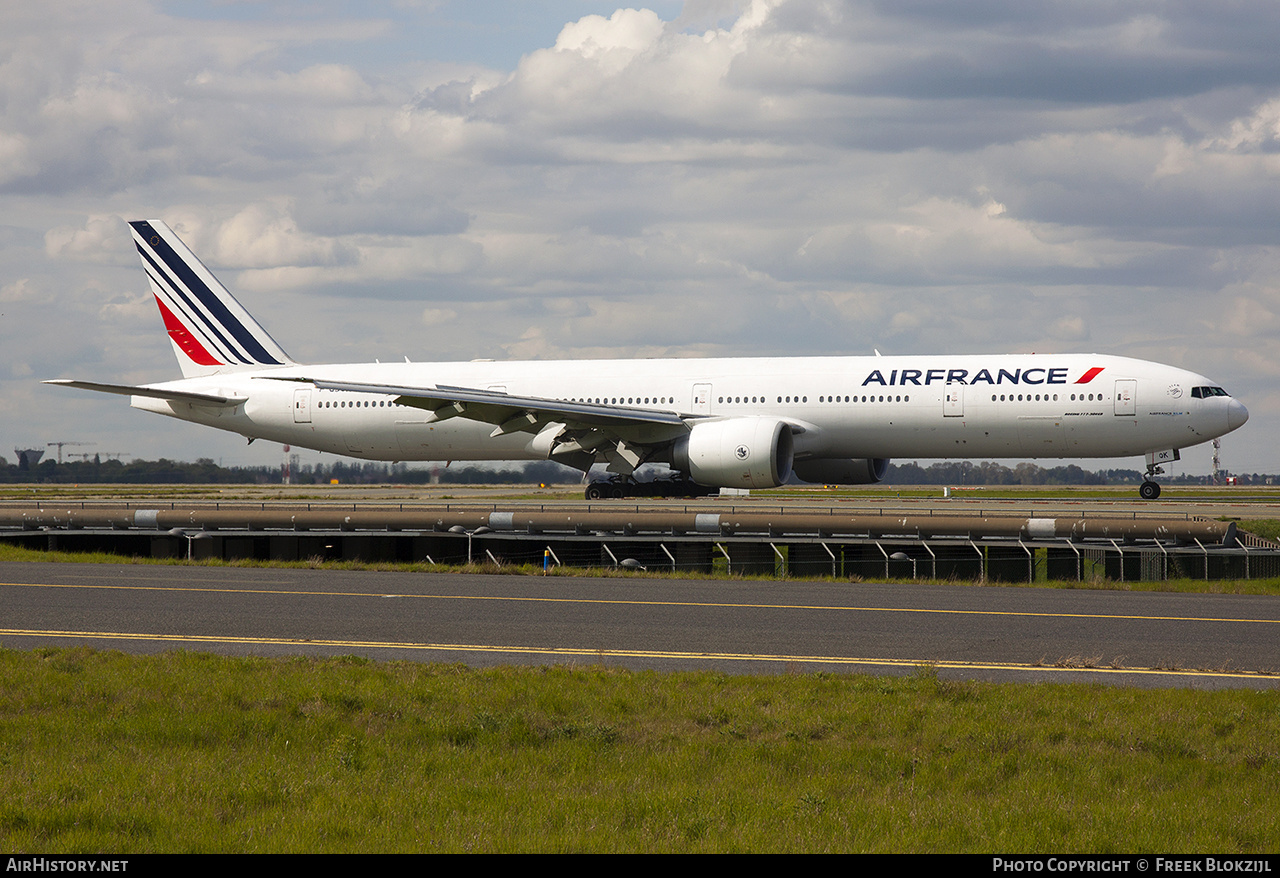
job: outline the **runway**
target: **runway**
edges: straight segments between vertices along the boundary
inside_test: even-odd
[[[241,655],[356,654],[379,660],[456,661],[478,666],[500,664],[598,664],[657,670],[711,668],[730,673],[812,672],[909,673],[930,664],[945,678],[1071,682],[1086,681],[1155,687],[1280,688],[1280,602],[1272,597],[933,585],[513,576],[177,566],[0,563],[0,644],[10,649],[81,644],[140,653],[179,649]]]

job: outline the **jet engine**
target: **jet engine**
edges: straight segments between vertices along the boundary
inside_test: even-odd
[[[764,488],[780,486],[786,482],[792,471],[794,445],[790,426],[782,420],[762,417],[747,417],[697,423],[673,448],[672,461],[674,468],[686,472],[697,483],[705,486],[743,488]]]
[[[890,461],[886,459],[816,459],[795,462],[794,469],[796,476],[804,482],[833,485],[858,485],[879,483],[885,478]]]

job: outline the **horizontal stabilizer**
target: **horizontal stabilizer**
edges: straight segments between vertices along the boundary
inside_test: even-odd
[[[173,401],[208,405],[233,407],[246,401],[247,397],[234,397],[140,386],[110,384],[66,379],[56,379],[43,381],[42,383],[127,396],[138,396]]]

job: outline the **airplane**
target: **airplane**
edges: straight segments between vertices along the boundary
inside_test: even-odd
[[[295,362],[163,221],[152,220],[128,223],[184,378],[137,386],[58,378],[45,383],[129,396],[131,407],[243,435],[368,460],[554,460],[587,472],[601,462],[613,476],[587,485],[588,499],[644,493],[632,475],[645,463],[664,463],[682,475],[687,489],[779,487],[793,477],[817,484],[872,484],[884,479],[890,458],[1104,458],[1145,455],[1147,469],[1139,494],[1146,500],[1160,496],[1156,476],[1187,447],[1213,440],[1244,425],[1248,409],[1211,380],[1192,371],[1136,359],[1096,354],[954,355],[551,361],[338,364],[308,365]]]

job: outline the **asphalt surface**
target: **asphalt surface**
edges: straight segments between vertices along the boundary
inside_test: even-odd
[[[927,664],[947,678],[1071,682],[1086,681],[1155,687],[1280,688],[1280,600],[1272,597],[933,585],[549,577],[128,565],[0,563],[0,644],[7,648],[81,644],[141,653],[179,649],[241,655],[358,654],[381,660],[458,661],[477,666],[499,664],[600,664],[663,670],[714,668],[730,673],[825,671],[908,674]]]

